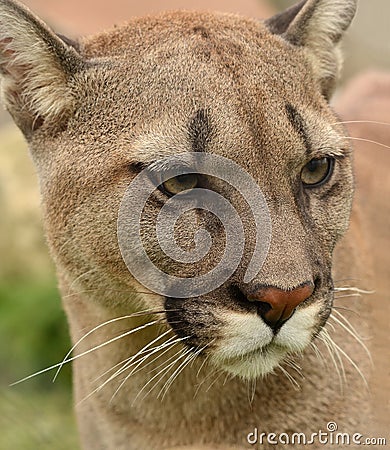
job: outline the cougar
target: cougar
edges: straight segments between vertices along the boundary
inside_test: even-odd
[[[340,42],[355,14],[356,0],[305,0],[265,21],[218,13],[173,12],[132,20],[122,26],[75,42],[56,34],[24,6],[12,0],[0,0],[0,64],[3,103],[26,138],[39,178],[47,240],[57,269],[59,284],[74,346],[60,365],[73,360],[75,401],[82,446],[86,449],[226,449],[299,447],[310,441],[313,448],[321,448],[325,442],[339,448],[355,448],[380,429],[380,414],[372,421],[369,351],[366,342],[371,335],[368,307],[356,297],[372,289],[369,260],[374,259],[357,202],[350,221],[354,186],[351,142],[343,122],[329,105],[341,68]],[[377,162],[366,159],[366,168]]]

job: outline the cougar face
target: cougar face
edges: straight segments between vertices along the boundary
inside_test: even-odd
[[[353,187],[350,150],[337,119],[328,104],[338,70],[337,43],[353,16],[355,1],[306,1],[265,23],[222,14],[173,13],[147,19],[136,19],[121,29],[82,40],[76,47],[63,42],[21,6],[8,0],[1,2],[0,33],[0,68],[4,78],[3,91],[7,107],[26,136],[40,176],[47,237],[62,278],[84,292],[99,292],[99,301],[104,308],[125,311],[166,309],[166,324],[189,348],[230,373],[251,379],[272,371],[289,353],[302,352],[321,329],[332,309],[332,251],[348,225]],[[146,169],[155,188],[143,208],[139,229],[146,255],[165,273],[191,279],[208,273],[223,257],[228,238],[219,218],[196,204],[176,221],[172,238],[181,249],[190,253],[196,248],[195,233],[206,230],[211,240],[210,251],[192,265],[173,260],[162,251],[156,231],[159,211],[172,197],[199,188],[222,195],[240,216],[245,236],[244,252],[232,275],[212,291],[197,295],[151,295],[136,281],[124,263],[118,242],[117,215],[129,184]],[[248,283],[244,275],[256,248],[253,212],[238,189],[213,176],[196,173],[190,165],[184,175],[170,177],[169,157],[180,154],[210,154],[230,160],[249,174],[264,195],[272,232],[266,259]],[[169,234],[168,225],[162,223],[161,233]],[[27,53],[28,44],[37,49],[33,55]]]

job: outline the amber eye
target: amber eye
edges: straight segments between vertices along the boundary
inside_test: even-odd
[[[306,187],[317,187],[327,182],[332,174],[334,165],[334,159],[330,157],[326,157],[318,159],[312,159],[309,163],[305,165],[301,173],[301,179],[303,183]]]
[[[198,183],[198,175],[196,174],[191,173],[187,174],[179,175],[169,179],[162,184],[163,190],[169,195],[175,195],[186,190],[192,189],[196,187]]]

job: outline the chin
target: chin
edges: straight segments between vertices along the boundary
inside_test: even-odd
[[[263,377],[268,374],[273,372],[283,361],[289,353],[288,349],[272,344],[256,351],[233,358],[219,361],[214,363],[220,368],[233,375],[246,380],[251,380]]]

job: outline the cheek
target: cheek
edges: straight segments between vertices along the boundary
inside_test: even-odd
[[[330,250],[332,250],[337,242],[344,234],[348,228],[352,203],[352,189],[343,185],[338,188],[338,192],[327,195],[325,193],[321,196],[312,197],[310,204],[311,214],[317,230],[320,239],[322,243],[326,243]]]

